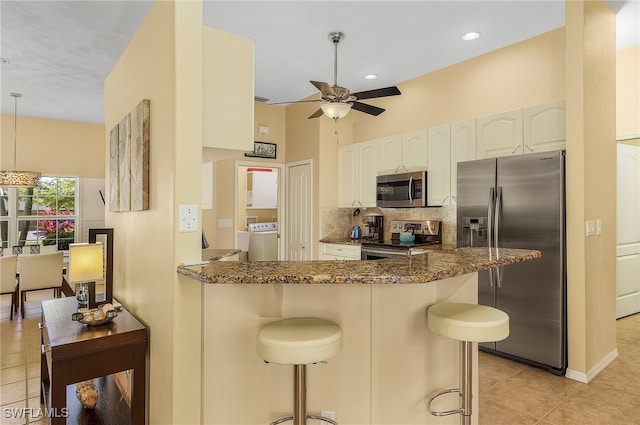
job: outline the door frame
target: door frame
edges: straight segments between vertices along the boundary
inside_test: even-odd
[[[310,244],[310,259],[315,259],[317,243],[313,243],[315,226],[314,217],[314,171],[313,158],[297,161],[285,164],[286,170],[286,180],[289,181],[291,168],[304,165],[309,165],[311,182],[311,200],[310,217],[308,217],[310,225],[311,235]],[[283,242],[285,256],[281,257],[288,260],[288,248],[289,242],[285,233]],[[285,214],[286,212],[286,206],[288,206],[288,201],[285,205]]]
[[[285,248],[286,224],[285,210],[286,200],[286,192],[285,163],[276,163],[245,160],[235,160],[234,167],[234,242],[234,248],[238,248],[237,228],[238,226],[238,193],[240,189],[238,186],[238,175],[240,167],[273,168],[278,170],[278,204],[277,208],[278,220],[278,259],[281,260],[284,258]]]

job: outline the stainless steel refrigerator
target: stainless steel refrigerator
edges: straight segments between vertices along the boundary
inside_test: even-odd
[[[457,197],[457,246],[489,246],[497,248],[518,248],[535,249],[542,252],[542,257],[538,259],[479,272],[479,303],[495,307],[506,312],[510,319],[510,336],[501,342],[481,344],[481,349],[547,369],[555,374],[564,375],[567,365],[565,195],[565,151],[557,151],[463,162],[458,164]]]

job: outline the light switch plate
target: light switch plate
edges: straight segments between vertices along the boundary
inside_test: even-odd
[[[232,219],[218,219],[218,227],[221,228],[228,228],[232,227]]]
[[[192,204],[194,205],[179,205],[179,232],[194,232],[199,231],[198,218],[198,205]]]
[[[601,219],[597,219],[596,222],[596,235],[601,235],[602,231],[602,221]]]
[[[596,224],[595,220],[587,220],[586,223],[586,236],[590,236],[595,235],[596,231]]]

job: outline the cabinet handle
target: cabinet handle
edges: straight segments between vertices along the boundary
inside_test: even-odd
[[[354,202],[353,200],[351,205],[354,206],[356,201],[355,199]]]
[[[525,144],[524,146],[526,147],[529,151],[534,152],[534,149],[530,147],[531,146]]]
[[[444,203],[448,198],[448,196],[444,198],[441,202],[441,203],[445,204]]]
[[[456,196],[452,196],[452,200],[457,204],[457,197]]]
[[[362,206],[362,204],[359,200],[357,201],[360,206]]]
[[[512,152],[512,154],[514,154],[519,150],[522,145],[518,145]]]
[[[41,347],[41,353],[44,354],[51,351],[51,346],[49,345],[42,344]]]
[[[398,173],[399,169],[400,169],[401,165],[399,165],[396,167],[394,172],[397,173]]]
[[[38,325],[38,329],[42,329],[46,328],[46,327],[45,323],[41,322],[39,322]]]
[[[341,248],[337,248],[338,251],[342,251],[342,249]]]

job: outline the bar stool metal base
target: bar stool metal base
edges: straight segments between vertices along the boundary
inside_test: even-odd
[[[270,423],[270,425],[277,425],[288,421],[292,421],[294,425],[306,425],[306,419],[321,420],[333,425],[338,425],[336,421],[322,416],[307,414],[306,409],[306,365],[302,364],[294,365],[294,412],[292,416],[284,417]]]
[[[434,416],[446,416],[454,414],[461,414],[461,425],[471,425],[472,405],[472,342],[464,341],[460,341],[459,345],[460,349],[459,355],[460,359],[459,374],[459,388],[443,390],[433,394],[428,398],[427,405],[427,411]],[[451,393],[459,393],[460,403],[460,408],[445,411],[432,411],[431,404],[436,398]]]

